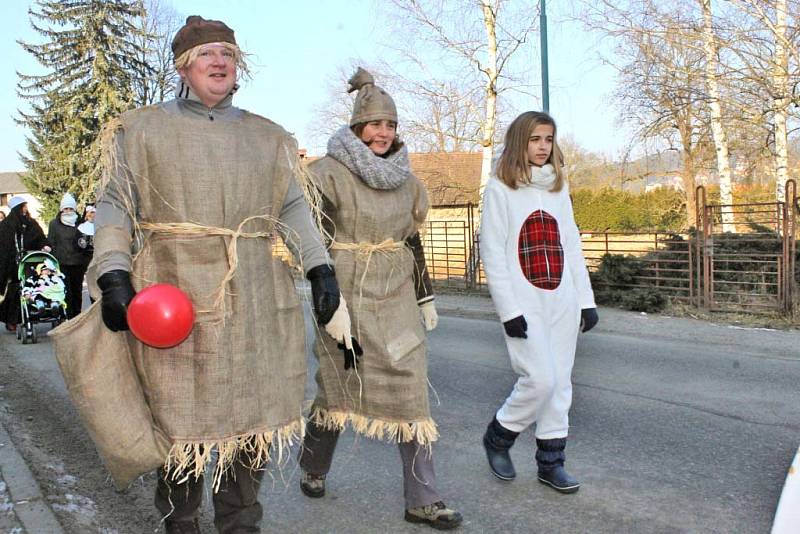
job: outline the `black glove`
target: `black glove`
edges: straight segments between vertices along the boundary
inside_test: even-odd
[[[599,318],[596,308],[581,309],[581,324],[582,326],[581,331],[586,332],[590,331],[598,322]]]
[[[323,326],[329,322],[333,316],[339,305],[340,299],[340,292],[333,267],[326,265],[320,265],[310,269],[306,276],[311,283],[312,301],[318,323]]]
[[[129,329],[126,316],[128,305],[136,293],[132,285],[129,272],[122,270],[114,270],[104,274],[98,278],[97,283],[102,292],[101,307],[103,323],[112,331],[121,331]]]
[[[510,337],[527,339],[527,323],[523,315],[514,318],[503,323],[506,334]]]
[[[342,343],[337,344],[338,348],[343,351],[344,357],[344,369],[347,370],[351,368],[358,368],[358,364],[360,364],[360,358],[363,354],[363,350],[355,337],[351,337],[352,345],[352,350],[346,348],[346,346]]]

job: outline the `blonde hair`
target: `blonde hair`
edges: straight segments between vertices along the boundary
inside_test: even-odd
[[[553,129],[553,141],[552,150],[547,162],[553,166],[556,176],[556,180],[550,191],[557,192],[562,189],[566,179],[563,169],[563,155],[557,143],[556,136],[556,124],[553,118],[547,113],[532,111],[521,113],[510,125],[506,131],[504,147],[496,168],[496,176],[511,189],[517,189],[520,184],[531,184],[531,178],[530,163],[528,159],[528,146],[529,140],[535,128],[540,125],[550,125]]]
[[[227,50],[234,52],[234,61],[236,65],[238,77],[250,79],[250,70],[246,58],[246,54],[243,53],[237,45],[226,42],[222,42],[218,43]],[[181,54],[174,62],[174,67],[176,71],[188,67],[198,58],[201,48],[211,43],[203,43],[192,48]]]

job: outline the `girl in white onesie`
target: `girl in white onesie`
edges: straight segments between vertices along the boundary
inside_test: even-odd
[[[488,427],[483,440],[491,470],[499,479],[512,480],[516,474],[508,452],[519,433],[536,422],[538,480],[564,494],[579,490],[579,483],[564,470],[566,438],[568,434],[568,414],[572,397],[571,376],[579,328],[585,333],[596,325],[598,316],[564,174],[562,155],[556,141],[556,124],[548,114],[530,111],[518,116],[507,129],[504,147],[484,193],[480,239],[481,253],[491,295],[506,334],[506,342],[513,369],[520,375],[513,390]]]

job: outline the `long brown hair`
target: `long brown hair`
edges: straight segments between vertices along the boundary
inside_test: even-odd
[[[556,123],[548,113],[529,111],[521,114],[510,124],[506,132],[503,151],[498,162],[496,170],[496,176],[511,189],[517,189],[520,184],[531,184],[530,164],[527,154],[529,140],[535,128],[540,125],[550,125],[553,129],[553,143],[551,153],[546,163],[551,164],[555,170],[556,180],[550,191],[555,192],[560,191],[564,185],[565,179],[563,168],[563,155],[557,143],[556,136]]]
[[[395,129],[396,134],[391,144],[389,149],[386,153],[379,157],[385,158],[399,150],[404,146],[404,142],[400,138]],[[368,123],[366,122],[362,122],[351,126],[351,129],[356,136],[360,139],[364,129]]]

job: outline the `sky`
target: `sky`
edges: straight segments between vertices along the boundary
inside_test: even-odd
[[[198,14],[206,18],[223,20],[234,29],[239,46],[251,55],[252,77],[235,96],[235,105],[269,118],[295,134],[301,147],[307,147],[312,155],[324,151],[311,140],[315,112],[330,98],[329,88],[339,69],[356,61],[374,65],[401,44],[404,37],[394,32],[384,3],[376,0],[295,0],[291,2],[272,0],[171,0],[172,7],[183,16]],[[568,135],[586,149],[611,157],[616,156],[627,143],[627,138],[615,125],[616,112],[608,104],[614,85],[614,70],[598,61],[598,42],[569,17],[572,1],[548,3],[550,83],[550,110],[559,125],[559,136]],[[41,72],[37,63],[17,44],[17,40],[41,42],[38,35],[30,28],[28,9],[32,3],[25,0],[9,0],[1,3],[6,30],[0,34],[0,45],[4,51],[0,68],[0,171],[20,171],[25,169],[17,153],[25,151],[26,130],[14,121],[19,109],[25,109],[26,104],[16,93],[17,73],[34,74]],[[539,40],[537,35],[520,60],[530,62],[530,80],[535,82],[534,93],[539,93]],[[529,109],[541,109],[541,99],[531,98]],[[516,108],[528,105],[517,97]],[[532,10],[539,2],[530,1]]]

